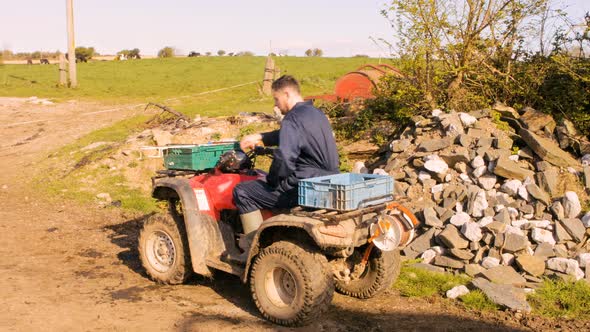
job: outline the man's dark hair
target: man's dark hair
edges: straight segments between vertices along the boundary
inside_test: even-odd
[[[283,75],[273,82],[271,87],[273,91],[278,91],[288,87],[292,88],[298,92],[299,94],[300,92],[300,88],[299,83],[293,76],[287,75]]]

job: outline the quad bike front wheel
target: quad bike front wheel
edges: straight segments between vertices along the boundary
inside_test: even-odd
[[[287,241],[280,241],[262,250],[255,260],[251,269],[250,284],[252,294],[255,304],[265,318],[275,323],[287,326],[301,326],[309,324],[322,314],[328,307],[332,300],[334,288],[333,279],[327,268],[327,260],[319,254]]]
[[[155,214],[148,219],[144,224],[139,236],[139,254],[142,264],[150,278],[158,283],[167,284],[180,284],[185,282],[190,275],[192,270],[189,255],[187,239],[182,222],[175,220],[171,214]]]
[[[353,254],[346,259],[345,263],[352,272],[350,281],[346,282],[337,279],[335,283],[336,289],[339,293],[361,299],[366,299],[374,297],[385,290],[392,285],[399,275],[401,267],[399,250],[385,252],[373,247],[366,265],[361,264],[364,249],[357,248]]]

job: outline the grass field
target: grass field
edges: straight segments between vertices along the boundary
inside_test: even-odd
[[[259,89],[263,76],[266,57],[212,57],[149,59],[126,61],[102,61],[77,64],[79,88],[73,89],[56,87],[58,79],[58,65],[0,65],[0,96],[37,97],[51,98],[57,101],[72,99],[97,100],[107,103],[128,103],[157,102],[172,106],[189,115],[197,114],[211,116],[236,114],[241,111],[272,111],[272,99],[259,94]],[[337,78],[365,63],[376,63],[377,59],[359,58],[322,58],[278,57],[274,59],[281,72],[293,75],[301,81],[303,95],[330,93]],[[207,94],[197,95],[204,92],[237,85],[254,81],[258,83],[233,89]]]

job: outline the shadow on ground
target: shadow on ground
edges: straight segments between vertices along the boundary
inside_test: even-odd
[[[391,301],[392,306],[399,298],[385,295],[371,300],[364,301],[358,300],[359,309],[351,309],[338,304],[332,304],[327,313],[317,322],[309,326],[294,329],[278,326],[264,320],[253,303],[248,285],[242,283],[239,277],[221,272],[216,272],[213,278],[207,278],[195,276],[189,280],[189,285],[201,285],[210,288],[233,305],[249,314],[249,317],[237,317],[224,313],[217,313],[193,311],[185,313],[175,325],[178,331],[232,331],[236,329],[250,331],[268,330],[277,331],[360,331],[364,332],[375,331],[400,331],[404,330],[417,331],[527,331],[527,329],[518,329],[506,326],[500,322],[494,323],[445,314],[437,315],[416,313],[398,312],[387,310],[387,302]],[[144,215],[137,218],[131,219],[115,225],[106,226],[105,230],[113,231],[109,235],[110,241],[125,250],[118,254],[119,260],[133,271],[147,278],[145,272],[141,266],[137,251],[138,236],[143,222],[149,215]],[[374,304],[376,307],[371,307],[372,300]]]

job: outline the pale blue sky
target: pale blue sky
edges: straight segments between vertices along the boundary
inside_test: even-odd
[[[386,56],[385,47],[376,45],[369,37],[393,40],[393,31],[386,19],[379,14],[387,2],[382,0],[285,0],[281,1],[259,0],[240,1],[236,0],[219,1],[183,0],[74,0],[76,39],[77,46],[94,46],[101,54],[113,54],[122,49],[138,47],[144,54],[156,54],[159,49],[165,46],[172,46],[185,53],[192,51],[203,52],[223,49],[229,52],[249,50],[261,55],[271,51],[278,52],[286,50],[289,55],[302,55],[306,49],[318,47],[324,50],[325,56],[349,56],[357,54],[376,56]],[[0,0],[0,49],[9,49],[15,52],[40,50],[53,51],[66,49],[65,0]],[[590,0],[559,0],[569,6],[568,11],[576,17],[581,17],[585,11],[590,11]]]

